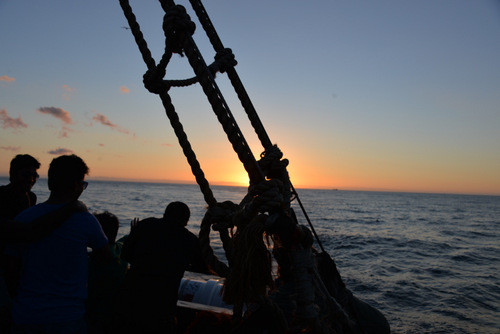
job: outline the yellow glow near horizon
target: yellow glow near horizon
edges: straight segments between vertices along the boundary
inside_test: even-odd
[[[380,166],[371,163],[372,168],[365,168],[371,161],[359,159],[338,159],[335,164],[321,164],[322,159],[304,156],[303,160],[294,159],[294,154],[290,154],[290,164],[287,169],[294,188],[391,191],[482,194],[499,195],[500,181],[489,177],[494,171],[473,177],[464,179],[461,175],[467,175],[469,171],[458,167],[450,171],[427,167],[423,163],[415,164],[418,168],[410,168],[410,166],[396,166],[390,163]],[[196,182],[189,165],[181,152],[163,155],[157,152],[150,154],[133,153],[108,156],[96,155],[90,152],[76,153],[84,159],[90,168],[89,179],[108,179],[128,181],[190,183]],[[223,154],[219,151],[220,157],[203,158],[201,163],[204,174],[210,185],[249,186],[248,176],[241,163],[233,153]],[[49,165],[54,156],[47,154],[37,156],[42,165],[38,173],[45,179]],[[7,176],[11,155],[0,155],[0,175]],[[32,154],[32,150],[25,153]]]

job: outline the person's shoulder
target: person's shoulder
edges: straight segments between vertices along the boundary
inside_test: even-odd
[[[198,241],[198,237],[193,233],[186,228],[183,228],[181,233],[188,239],[192,241]]]
[[[144,224],[149,223],[157,223],[161,221],[161,219],[160,218],[152,217],[149,217],[147,218],[142,219],[138,221],[139,224],[146,223]]]
[[[144,219],[138,221],[137,227],[144,227],[146,228],[161,225],[162,223],[162,219],[153,217],[149,217]]]
[[[92,213],[88,212],[75,212],[71,214],[71,215],[68,219],[74,222],[78,222],[78,224],[89,224],[93,225],[100,226],[99,222],[95,216]]]
[[[99,223],[96,217],[91,213],[89,212],[83,211],[81,212],[77,212],[73,213],[73,216],[80,219],[90,220],[91,221]]]
[[[155,233],[150,231],[157,231],[162,228],[163,225],[161,219],[153,217],[149,217],[138,221],[138,222],[134,229],[135,233]]]
[[[18,214],[16,215],[15,220],[17,220],[21,222],[26,222],[36,218],[39,216],[49,213],[54,210],[54,208],[44,203],[40,203],[25,209]]]

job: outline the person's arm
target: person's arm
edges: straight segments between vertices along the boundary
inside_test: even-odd
[[[84,203],[80,201],[73,201],[54,211],[40,217],[28,223],[23,223],[13,220],[7,220],[2,223],[0,237],[2,241],[9,242],[32,242],[40,239],[48,235],[65,221],[73,214],[79,212],[88,212],[88,210]]]

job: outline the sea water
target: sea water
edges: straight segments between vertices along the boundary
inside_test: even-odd
[[[314,246],[319,249],[324,248],[333,258],[348,288],[359,298],[379,309],[388,319],[393,333],[500,333],[500,196],[485,196],[348,191],[297,189],[300,198],[319,240]],[[160,217],[169,202],[178,200],[189,204],[192,214],[188,228],[196,234],[207,206],[197,185],[91,181],[81,198],[92,212],[107,210],[117,215],[121,221],[120,236],[129,233],[132,218]],[[246,193],[246,188],[212,186],[214,196],[220,202],[228,200],[239,203]],[[42,203],[48,196],[46,180],[41,179],[33,189]],[[292,202],[300,223],[309,225],[300,207]],[[213,232],[211,243],[217,254],[221,254],[221,244]],[[7,184],[7,178],[0,178],[0,184]]]

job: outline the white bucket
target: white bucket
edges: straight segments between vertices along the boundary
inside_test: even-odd
[[[188,279],[183,278],[179,287],[178,294],[178,300],[210,306],[232,309],[232,306],[226,304],[222,299],[221,291],[222,289],[222,281],[213,279],[205,280]]]

